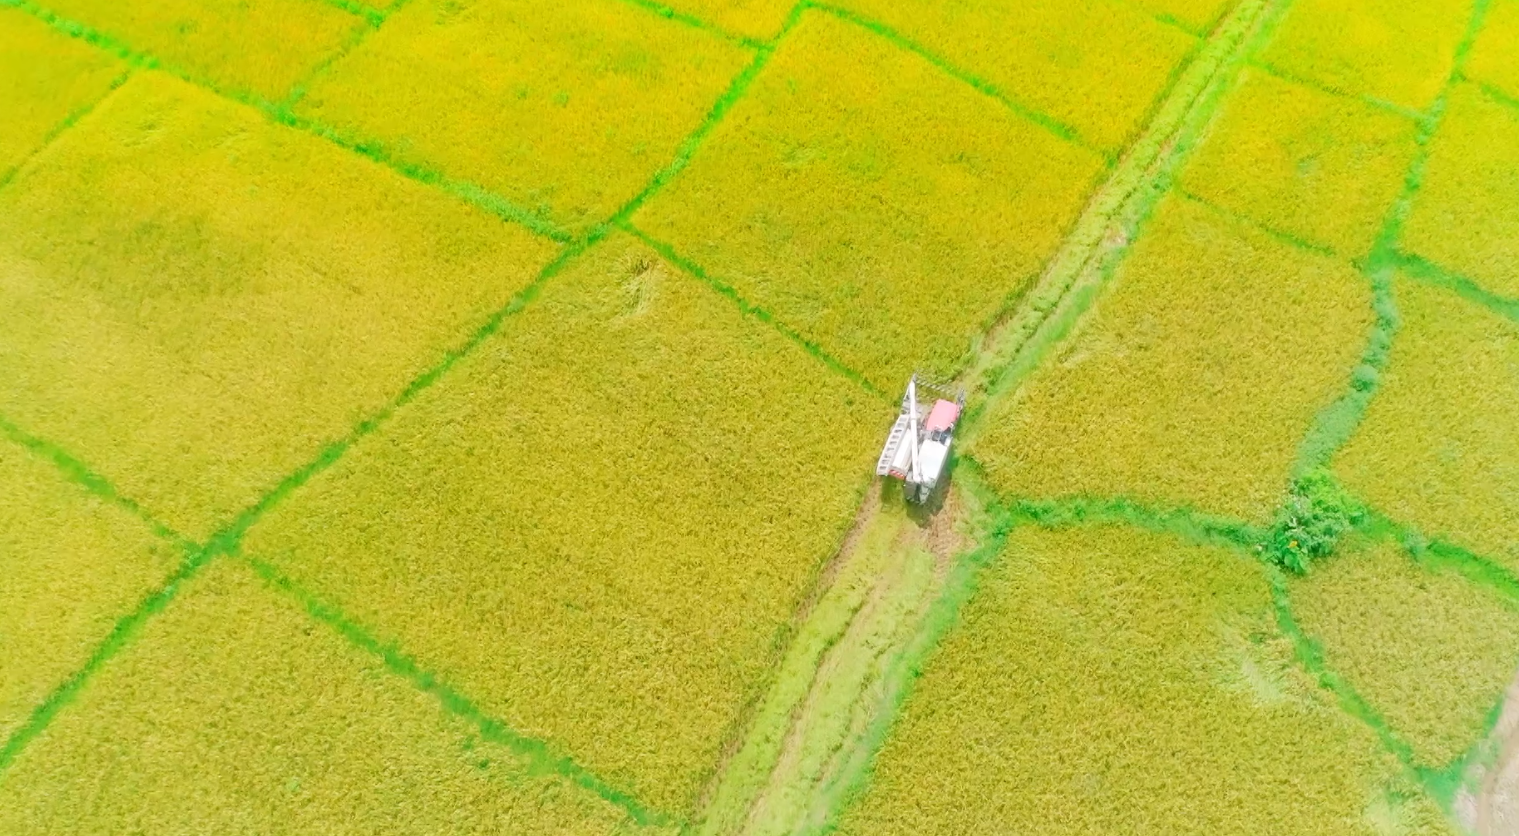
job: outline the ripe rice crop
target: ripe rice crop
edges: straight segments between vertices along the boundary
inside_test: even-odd
[[[1422,570],[1395,544],[1387,543],[1317,564],[1307,578],[1294,583],[1291,592],[1293,611],[1304,631],[1323,646],[1327,666],[1343,676],[1383,716],[1394,731],[1411,744],[1419,763],[1436,768],[1445,766],[1476,744],[1486,731],[1488,715],[1498,703],[1519,662],[1519,616],[1512,604],[1455,573]]]
[[[1519,0],[1492,0],[1483,26],[1465,70],[1467,77],[1491,85],[1515,100],[1519,100],[1519,62],[1514,59],[1519,53]]]
[[[1284,497],[1298,445],[1316,414],[1347,384],[1372,321],[1371,284],[1342,262],[1296,248],[1194,201],[1169,197],[1094,309],[1090,323],[1016,393],[993,407],[971,449],[997,489],[1021,496],[1118,495],[1170,505],[1181,504],[1248,519],[1264,520]]]
[[[1334,462],[1334,470],[1349,487],[1397,522],[1417,527],[1425,536],[1446,538],[1519,571],[1519,536],[1513,522],[1519,518],[1519,416],[1519,326],[1442,288],[1406,281],[1398,283],[1397,298],[1404,325],[1394,342],[1384,381],[1358,432]]]
[[[169,609],[146,625],[143,637],[106,664],[98,680],[28,751],[0,788],[0,832],[100,834],[190,832],[197,833],[612,834],[655,833],[630,827],[625,812],[551,772],[534,771],[526,758],[445,712],[438,702],[319,624],[295,601],[268,590],[245,564],[222,561],[191,582]]]
[[[200,0],[47,0],[46,7],[52,12],[92,28],[132,50],[150,53],[169,65],[235,93],[248,94],[273,101],[279,101],[326,57],[370,24],[363,19],[339,8],[338,4],[303,0],[259,0],[255,2],[208,2]]]
[[[1366,96],[1413,109],[1429,108],[1453,69],[1457,47],[1468,25],[1473,5],[1471,0],[1294,0],[1278,33],[1262,57],[1270,65],[1294,76],[1304,77],[1349,94]]]
[[[1397,763],[1380,752],[1370,731],[1335,708],[1293,664],[1291,645],[1275,630],[1271,598],[1260,566],[1244,555],[1126,528],[1096,527],[1054,532],[1025,527],[1012,533],[1001,557],[985,570],[952,630],[929,659],[876,763],[870,788],[844,817],[840,833],[879,836],[977,833],[995,821],[1000,832],[1048,834],[1136,833],[1377,835],[1372,809],[1393,807],[1407,834],[1449,833],[1436,810],[1404,783]]]
[[[154,71],[135,75],[0,192],[0,413],[68,448],[173,527],[198,538],[245,507],[391,397],[512,296],[553,253],[552,245],[317,139],[270,123],[257,113]]]
[[[710,22],[730,32],[760,40],[768,40],[778,35],[796,0],[674,0],[666,4],[676,10]]]
[[[383,28],[316,80],[296,109],[366,143],[375,142],[399,158],[484,187],[559,223],[579,229],[608,218],[674,156],[683,139],[697,127],[736,74],[753,58],[753,53],[709,33],[665,19],[630,4],[605,0],[568,0],[548,4],[519,0],[463,4],[442,0],[418,0],[391,17]]]
[[[165,579],[182,556],[177,548],[153,536],[145,524],[125,511],[89,494],[81,485],[65,481],[52,462],[0,436],[0,560],[0,692],[0,742],[10,737],[57,684],[85,664],[95,646],[109,634],[118,619],[135,608],[137,601]]]
[[[1494,293],[1519,300],[1519,103],[1498,101],[1493,95],[1472,85],[1460,85],[1453,91],[1450,107],[1438,133],[1433,137],[1428,166],[1403,237],[1404,247],[1464,274]]]
[[[1248,71],[1240,88],[1230,97],[1224,113],[1182,177],[1183,188],[1211,202],[1318,246],[1329,248],[1348,258],[1368,254],[1386,215],[1403,188],[1405,171],[1416,153],[1416,121],[1351,98],[1333,95],[1256,70]]]
[[[0,6],[0,113],[4,113],[5,127],[0,133],[0,183],[68,119],[104,96],[125,68],[112,57],[62,35],[20,11]]]
[[[947,374],[964,357],[975,334],[1030,281],[1059,242],[1103,166],[1098,155],[1066,143],[913,55],[896,50],[864,30],[830,15],[810,14],[794,29],[727,120],[714,131],[686,170],[634,216],[634,223],[682,252],[883,390],[896,390],[915,366]]]
[[[512,728],[547,740],[650,807],[677,815],[688,814],[742,706],[755,697],[777,655],[776,642],[823,559],[837,547],[857,503],[883,427],[882,403],[694,279],[666,266],[626,235],[609,239],[576,260],[490,341],[252,531],[247,547],[406,651]]]
[[[897,0],[846,0],[839,5],[885,24],[943,59],[975,75],[1011,99],[1073,129],[1085,141],[1108,152],[1118,151],[1133,134],[1176,70],[1196,44],[1196,39],[1127,5],[1095,0],[1069,0],[1057,3],[1029,3],[1018,0],[994,0],[976,3],[904,2]]]

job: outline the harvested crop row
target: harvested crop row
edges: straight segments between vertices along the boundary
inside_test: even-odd
[[[271,123],[258,113],[157,72],[139,72],[0,192],[0,411],[71,450],[169,524],[195,538],[207,535],[386,402],[525,286],[556,249],[528,233],[313,137]]]
[[[655,832],[629,827],[626,812],[551,773],[535,773],[529,760],[444,712],[439,704],[325,627],[314,625],[300,604],[265,587],[244,564],[223,560],[189,583],[166,612],[149,622],[135,642],[106,665],[97,678],[9,770],[0,789],[0,829],[7,833],[115,834],[133,832],[257,833],[380,832],[414,834],[623,834]]]
[[[1013,532],[1001,558],[983,572],[975,595],[963,608],[957,625],[926,664],[891,739],[877,758],[873,783],[843,818],[841,833],[878,835],[980,832],[989,821],[1008,832],[1068,833],[1383,834],[1378,818],[1401,822],[1405,834],[1450,834],[1437,809],[1405,782],[1397,762],[1380,752],[1371,732],[1333,707],[1292,664],[1292,649],[1275,629],[1270,594],[1259,567],[1246,556],[1130,529],[1101,526],[1060,532],[1026,528]]]

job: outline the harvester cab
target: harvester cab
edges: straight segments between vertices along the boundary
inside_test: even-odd
[[[909,380],[901,405],[901,411],[892,427],[878,461],[876,475],[902,479],[907,500],[920,504],[926,502],[933,493],[947,465],[954,431],[964,405],[964,390],[954,390],[948,385],[931,382],[915,374]]]

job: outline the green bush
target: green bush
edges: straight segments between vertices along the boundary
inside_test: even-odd
[[[1365,508],[1326,472],[1316,469],[1295,481],[1291,492],[1260,549],[1269,561],[1296,574],[1304,574],[1311,562],[1331,555],[1341,536],[1358,525],[1365,517]]]

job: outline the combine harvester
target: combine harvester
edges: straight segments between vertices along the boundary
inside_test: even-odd
[[[965,397],[963,390],[952,390],[950,386],[920,380],[916,372],[909,380],[901,405],[901,411],[892,428],[878,461],[876,472],[878,476],[888,476],[903,480],[906,497],[911,502],[922,504],[932,495],[947,464],[954,430],[963,408]],[[920,407],[918,398],[919,388],[936,397],[931,407]]]

